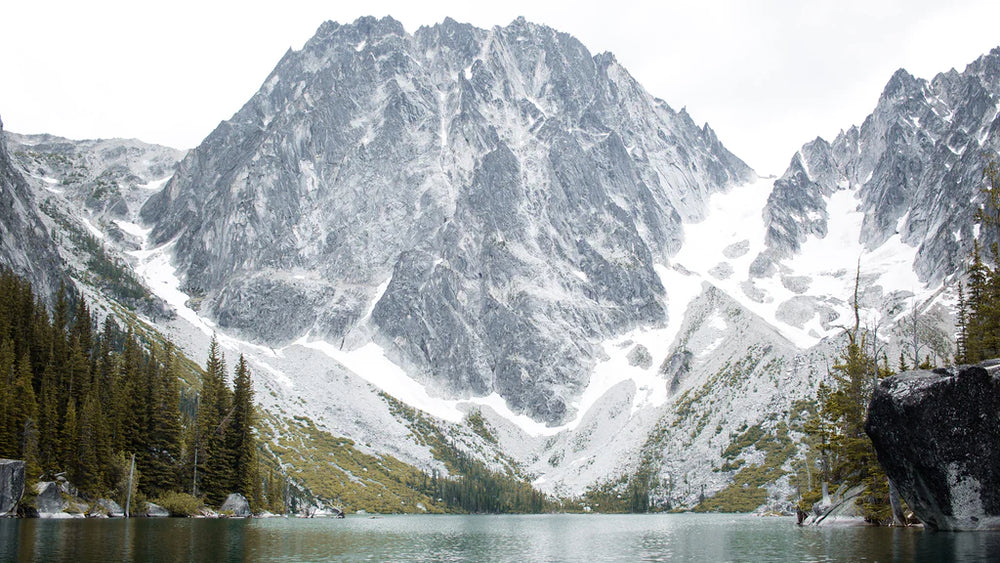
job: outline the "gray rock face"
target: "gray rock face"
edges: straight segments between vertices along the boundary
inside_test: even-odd
[[[7,133],[10,154],[30,183],[34,183],[38,192],[57,193],[87,212],[98,223],[119,219],[130,219],[150,194],[153,187],[163,187],[156,181],[164,181],[172,174],[177,163],[184,155],[185,151],[146,143],[133,139],[72,140],[50,135],[25,135]]]
[[[23,494],[25,482],[25,462],[21,460],[0,459],[0,515],[9,514],[15,509]]]
[[[45,517],[48,515],[55,515],[61,513],[67,507],[67,503],[63,498],[59,483],[52,481],[47,482],[40,482],[36,484],[36,493],[35,504],[38,512],[41,517]]]
[[[236,517],[247,517],[251,516],[250,506],[246,498],[242,495],[238,493],[231,493],[226,499],[218,511],[221,513],[230,513]]]
[[[170,515],[168,510],[161,506],[151,502],[147,502],[147,507],[144,516],[152,518],[169,517]]]
[[[87,140],[71,140],[50,135],[24,135],[5,133],[12,164],[30,189],[31,203],[28,207],[34,218],[56,235],[52,244],[64,264],[61,269],[77,280],[84,280],[106,296],[151,318],[169,318],[172,314],[166,304],[154,297],[126,267],[129,258],[123,252],[138,249],[142,242],[134,223],[140,206],[153,192],[161,187],[184,152],[131,139]],[[30,254],[20,259],[34,264],[35,256]]]
[[[629,352],[627,358],[629,365],[646,369],[651,367],[653,359],[647,348],[641,345],[635,345]]]
[[[884,379],[876,389],[869,407],[866,431],[873,441],[880,463],[916,516],[930,528],[947,530],[1000,529],[1000,360],[982,364],[944,370],[907,372]]]
[[[98,499],[95,503],[95,508],[92,512],[100,513],[112,517],[120,517],[124,516],[124,510],[118,503],[113,500],[107,499]]]
[[[765,211],[768,249],[762,256],[767,262],[794,254],[809,234],[824,236],[829,222],[825,199],[838,190],[854,190],[864,218],[860,242],[871,250],[898,233],[905,243],[919,248],[915,268],[922,281],[936,282],[955,271],[971,250],[973,213],[984,200],[978,192],[985,164],[1000,148],[1000,115],[996,112],[1000,101],[1000,47],[970,64],[962,74],[954,70],[939,74],[929,82],[899,69],[888,82],[873,113],[860,125],[841,132],[831,144],[820,138],[803,146],[793,158],[787,172],[776,182]],[[762,263],[759,273],[767,275]]]
[[[7,136],[0,121],[0,266],[6,267],[30,281],[36,294],[46,299],[54,297],[63,278],[64,264],[46,227],[39,215],[36,202],[30,187],[12,160],[8,150]]]
[[[682,220],[701,218],[709,195],[752,178],[754,173],[721,145],[712,130],[648,94],[609,53],[593,56],[574,37],[518,19],[506,27],[484,30],[450,20],[409,34],[393,19],[362,18],[347,26],[327,21],[300,51],[288,51],[254,97],[183,160],[176,175],[141,210],[157,244],[175,240],[175,258],[187,292],[204,298],[202,309],[224,328],[275,346],[309,334],[349,348],[373,340],[412,375],[456,395],[499,392],[514,409],[551,422],[562,421],[600,351],[597,341],[637,325],[663,321],[665,291],[652,267],[680,248]]]

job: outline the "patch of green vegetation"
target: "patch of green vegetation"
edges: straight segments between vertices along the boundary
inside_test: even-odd
[[[189,517],[198,514],[204,506],[202,500],[189,494],[181,492],[171,491],[156,499],[152,502],[162,507],[169,512],[171,516]]]
[[[747,429],[745,423],[742,429],[742,433],[730,442],[729,446],[725,449],[722,455],[728,460],[732,460],[749,447],[756,444],[760,439],[764,437],[765,431],[759,424]]]
[[[747,351],[746,355],[735,363],[727,362],[700,387],[696,389],[690,389],[682,394],[675,403],[673,426],[680,426],[685,420],[689,420],[693,416],[697,416],[702,409],[697,408],[702,402],[723,387],[740,387],[756,370],[780,372],[783,362],[781,358],[772,358],[762,365],[760,364],[771,351],[771,346],[752,345]],[[702,429],[707,421],[701,423]]]
[[[116,195],[120,194],[120,188],[117,181],[109,171],[106,171],[96,178],[94,187],[91,192],[90,197],[95,200],[102,200],[112,195]]]
[[[380,393],[394,415],[406,423],[417,442],[428,447],[435,459],[442,462],[451,476],[441,476],[434,472],[430,475],[429,488],[420,489],[447,503],[449,510],[478,513],[537,513],[557,508],[556,504],[532,487],[517,465],[507,458],[499,456],[494,459],[507,470],[502,472],[492,469],[471,454],[460,449],[454,440],[420,412],[384,393]]]
[[[270,417],[271,424],[261,424],[261,439],[268,443],[271,454],[281,461],[289,478],[304,485],[322,502],[347,509],[383,513],[445,512],[444,504],[419,491],[430,486],[430,480],[427,474],[391,456],[375,456],[360,452],[352,440],[335,436],[319,428],[308,418],[297,416],[281,421]]]
[[[732,442],[724,454],[728,461],[723,466],[731,464],[731,459],[750,447],[764,453],[764,461],[759,465],[745,465],[734,475],[734,482],[711,497],[703,500],[693,509],[697,512],[752,512],[767,501],[766,485],[774,482],[789,472],[781,468],[796,453],[796,443],[790,436],[787,422],[781,421],[770,431],[765,431],[760,425],[748,428]]]
[[[643,513],[651,511],[650,500],[650,491],[652,487],[650,481],[649,474],[641,472],[634,475],[623,475],[612,481],[589,487],[586,491],[581,502],[596,512],[607,513]]]
[[[46,203],[42,205],[43,212],[54,220],[70,240],[80,254],[86,256],[86,268],[78,274],[91,282],[92,285],[102,290],[130,309],[134,309],[138,307],[155,308],[155,299],[140,281],[131,268],[125,261],[108,253],[98,239],[73,223],[53,205]]]
[[[497,446],[498,441],[479,410],[475,410],[467,415],[465,419],[466,425],[474,432],[488,442]]]

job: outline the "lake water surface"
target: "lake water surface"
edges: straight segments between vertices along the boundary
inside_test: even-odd
[[[0,560],[11,561],[505,561],[577,562],[606,561],[885,561],[997,561],[1000,557],[1000,533],[933,533],[915,529],[837,528],[799,528],[792,518],[767,518],[739,515],[662,514],[658,515],[521,515],[423,516],[405,515],[380,517],[350,516],[345,519],[226,519],[0,520]]]

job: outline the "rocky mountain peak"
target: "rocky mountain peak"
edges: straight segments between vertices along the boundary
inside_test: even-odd
[[[932,81],[920,80],[901,68],[889,79],[871,115],[861,125],[842,132],[831,144],[819,139],[803,146],[776,189],[765,213],[772,225],[768,256],[787,256],[797,251],[804,231],[818,234],[821,230],[803,227],[796,217],[817,216],[826,206],[826,198],[839,189],[855,190],[859,209],[865,213],[859,241],[871,251],[898,234],[905,244],[918,248],[914,269],[923,281],[939,281],[954,272],[967,255],[971,237],[962,234],[972,222],[982,170],[990,154],[996,154],[998,138],[990,133],[996,126],[999,89],[997,48],[969,65],[963,73],[951,71],[937,75]]]
[[[325,23],[303,49],[285,56],[252,99],[185,158],[169,184],[142,208],[156,244],[174,243],[175,261],[187,292],[202,298],[202,310],[226,329],[277,346],[303,337],[323,339],[348,349],[372,342],[412,375],[447,394],[500,393],[514,409],[553,423],[564,419],[601,351],[597,342],[632,327],[665,322],[664,289],[653,269],[681,246],[681,221],[703,215],[709,195],[753,177],[753,172],[720,144],[714,134],[650,96],[621,66],[593,55],[574,37],[522,19],[487,31],[449,20],[408,35],[395,20],[364,18],[347,25]]]

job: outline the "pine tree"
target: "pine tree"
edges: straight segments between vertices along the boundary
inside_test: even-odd
[[[68,471],[72,481],[79,482],[79,461],[76,457],[76,446],[78,438],[78,420],[76,402],[75,398],[68,397],[63,423],[59,435],[60,444],[59,445],[60,456],[58,460],[58,468],[64,471]]]
[[[983,262],[982,245],[979,238],[975,239],[970,263],[966,275],[968,291],[964,311],[960,299],[959,330],[961,358],[968,363],[977,363],[983,360],[1000,356],[1000,272],[996,267],[1000,262],[1000,250],[997,245],[1000,240],[1000,169],[996,162],[991,162],[984,171],[985,184],[980,190],[985,200],[985,205],[977,211],[975,217],[980,227],[979,236],[990,240],[988,247],[994,264],[992,268]]]
[[[17,457],[18,452],[17,441],[17,425],[13,410],[16,406],[12,391],[14,384],[14,349],[13,342],[0,330],[0,457],[13,458]]]
[[[93,496],[101,495],[106,485],[102,460],[110,458],[110,450],[107,446],[107,432],[104,422],[105,418],[101,410],[98,385],[90,385],[84,398],[79,418],[78,441],[76,445],[77,460],[80,466],[77,472],[75,483],[81,492]]]
[[[259,477],[256,440],[254,434],[253,389],[251,375],[244,357],[240,355],[237,365],[234,380],[233,414],[229,432],[230,443],[229,448],[234,457],[234,490],[248,498],[255,509],[259,509],[260,504]]]
[[[176,489],[178,485],[180,457],[180,421],[178,376],[176,372],[176,360],[172,343],[168,343],[163,355],[164,361],[163,366],[151,372],[153,376],[149,382],[150,394],[149,415],[146,432],[148,447],[146,451],[143,473],[145,477],[146,490],[154,494]]]
[[[61,426],[59,416],[56,368],[50,360],[45,366],[42,371],[39,401],[39,429],[46,429],[39,433],[39,458],[42,468],[58,468],[59,434],[58,430]]]
[[[968,304],[965,298],[963,285],[960,281],[958,285],[958,308],[956,316],[956,326],[957,332],[955,361],[958,365],[968,363],[967,345],[968,335]],[[902,361],[902,352],[900,357]],[[906,371],[901,369],[900,371]]]
[[[858,304],[858,294],[860,283],[860,270],[859,266],[853,302],[855,322],[853,327],[845,329],[846,345],[830,373],[834,383],[830,386],[821,383],[817,399],[819,407],[815,420],[807,421],[806,429],[818,444],[823,480],[852,486],[862,484],[866,487],[861,498],[862,512],[866,520],[873,523],[885,523],[892,520],[886,478],[878,463],[872,443],[864,430],[868,404],[875,387],[880,379],[890,374],[887,359],[884,355],[881,367],[867,345],[869,334],[860,328],[860,312]],[[817,498],[817,491],[810,491],[804,497]],[[901,353],[900,361],[905,362]]]
[[[117,367],[115,386],[113,393],[115,406],[112,416],[114,420],[114,450],[134,453],[143,447],[142,426],[143,407],[142,394],[144,387],[142,382],[143,360],[140,346],[131,330],[126,337]]]
[[[198,471],[201,476],[200,490],[211,504],[220,505],[228,494],[232,486],[232,454],[227,446],[226,433],[231,415],[230,409],[231,401],[229,390],[226,384],[225,363],[216,338],[212,337],[199,400],[197,425]]]

